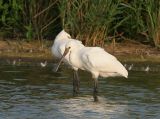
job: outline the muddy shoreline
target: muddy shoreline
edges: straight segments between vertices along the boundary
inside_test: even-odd
[[[9,41],[10,40],[0,40],[0,60],[7,60],[5,59],[14,60],[20,60],[24,62],[35,62],[40,61],[55,62],[55,59],[51,52],[51,47],[53,43],[53,41],[45,41],[41,42],[37,41],[29,41],[31,42],[13,40]],[[120,61],[125,62],[145,62],[160,63],[160,50],[157,49],[153,47],[146,45],[129,41],[126,41],[122,43],[117,43],[113,45],[112,43],[110,44],[105,45],[105,50],[118,58]]]

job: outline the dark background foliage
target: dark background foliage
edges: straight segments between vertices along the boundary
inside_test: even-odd
[[[55,35],[61,30],[64,29],[72,35],[72,37],[77,38],[83,41],[87,45],[95,46],[100,44],[101,45],[107,42],[114,38],[117,42],[122,40],[128,38],[147,44],[153,45],[156,47],[160,47],[160,0],[0,0],[0,37],[3,39],[7,38],[14,39],[39,40],[50,39],[54,39]]]

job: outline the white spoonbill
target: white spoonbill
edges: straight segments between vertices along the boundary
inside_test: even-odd
[[[52,47],[52,52],[55,57],[55,58],[60,59],[62,56],[65,50],[65,45],[70,41],[74,41],[79,44],[81,44],[81,48],[82,47],[84,47],[82,44],[83,43],[75,39],[71,39],[71,37],[68,33],[63,30],[56,36],[56,37],[54,41],[54,43]],[[73,75],[73,91],[74,93],[78,93],[79,89],[79,82],[78,71],[74,69],[70,64],[68,61],[69,55],[66,55],[64,59],[63,57],[63,62],[67,64],[73,68],[74,70]],[[57,70],[56,68],[55,70]]]
[[[99,47],[81,47],[81,44],[79,44],[74,41],[71,41],[66,44],[64,53],[59,63],[60,64],[62,60],[66,55],[67,54],[69,54],[69,62],[75,70],[79,68],[80,69],[85,70],[91,73],[94,81],[94,89],[93,93],[94,101],[98,101],[97,93],[98,93],[97,89],[98,85],[98,78],[99,76],[103,77],[107,77],[122,76],[126,78],[128,77],[128,72],[125,68],[115,57],[108,53],[103,49]]]
[[[52,53],[55,57],[55,58],[60,59],[62,55],[65,50],[65,46],[67,42],[71,40],[71,36],[66,32],[63,30],[56,36],[56,37],[54,41],[53,45],[51,49]],[[67,62],[64,58],[64,63],[66,61],[66,64]]]

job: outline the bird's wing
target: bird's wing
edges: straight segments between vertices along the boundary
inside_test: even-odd
[[[100,71],[103,72],[118,72],[118,69],[119,71],[121,67],[123,67],[121,63],[113,56],[110,54],[106,52],[101,48],[97,48],[99,47],[95,48],[92,48],[85,53],[84,53],[82,57],[83,57],[82,60],[86,67],[87,68],[94,70]]]

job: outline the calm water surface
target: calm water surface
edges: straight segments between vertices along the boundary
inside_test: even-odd
[[[109,78],[99,79],[99,102],[97,103],[93,102],[92,95],[92,82],[90,78],[90,74],[82,71],[80,71],[81,87],[80,89],[81,93],[76,97],[72,97],[72,72],[70,69],[63,66],[57,73],[52,72],[53,64],[49,66],[45,67],[41,67],[38,65],[10,65],[1,63],[0,68],[0,119],[160,119],[160,71],[149,71],[147,72],[139,70],[129,71],[129,78],[127,79],[118,77],[114,78]],[[138,69],[143,69],[143,63]],[[158,64],[154,66],[156,69],[159,65]]]

